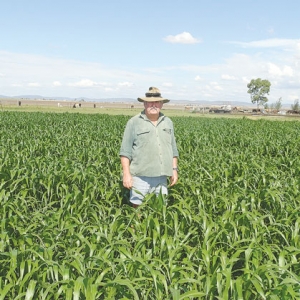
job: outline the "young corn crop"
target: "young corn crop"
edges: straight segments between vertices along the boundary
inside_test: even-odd
[[[75,299],[170,299],[174,300],[185,299],[300,299],[300,244],[299,240],[300,174],[299,146],[300,142],[300,123],[296,121],[287,122],[240,119],[173,118],[179,153],[179,183],[169,190],[169,196],[148,195],[143,204],[137,210],[128,205],[128,192],[122,187],[120,162],[118,154],[124,128],[129,116],[9,112],[1,111],[0,116],[1,133],[0,145],[0,300],[9,299]]]

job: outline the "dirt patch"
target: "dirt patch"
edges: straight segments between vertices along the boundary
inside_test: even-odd
[[[0,105],[5,106],[32,106],[55,107],[66,107],[73,108],[73,106],[85,108],[125,108],[143,108],[143,104],[137,101],[135,102],[95,102],[80,101],[60,100],[44,100],[38,99],[34,100],[28,99],[0,99]],[[171,104],[169,103],[164,105],[164,108],[179,109],[184,109],[184,105],[176,104]]]

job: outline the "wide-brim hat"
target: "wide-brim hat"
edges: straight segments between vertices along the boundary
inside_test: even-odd
[[[155,87],[150,87],[148,92],[145,93],[145,96],[147,97],[140,97],[136,99],[140,102],[149,102],[162,101],[164,103],[171,101],[165,98],[161,97],[161,94],[159,89]]]

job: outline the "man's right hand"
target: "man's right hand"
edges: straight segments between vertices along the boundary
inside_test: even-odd
[[[133,182],[131,174],[123,174],[123,186],[126,188],[130,189],[132,188]]]

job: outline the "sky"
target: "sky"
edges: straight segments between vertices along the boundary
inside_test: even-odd
[[[253,79],[259,78],[269,80],[271,84],[270,92],[267,96],[271,105],[281,98],[282,104],[294,103],[300,96],[300,0],[204,0],[72,0],[10,0],[0,2],[0,95],[10,96],[29,95],[40,95],[44,97],[55,97],[103,99],[112,98],[136,98],[144,95],[151,85],[159,88],[163,97],[176,101],[180,100],[199,101],[221,101],[227,104],[236,101],[251,102],[247,85]]]

